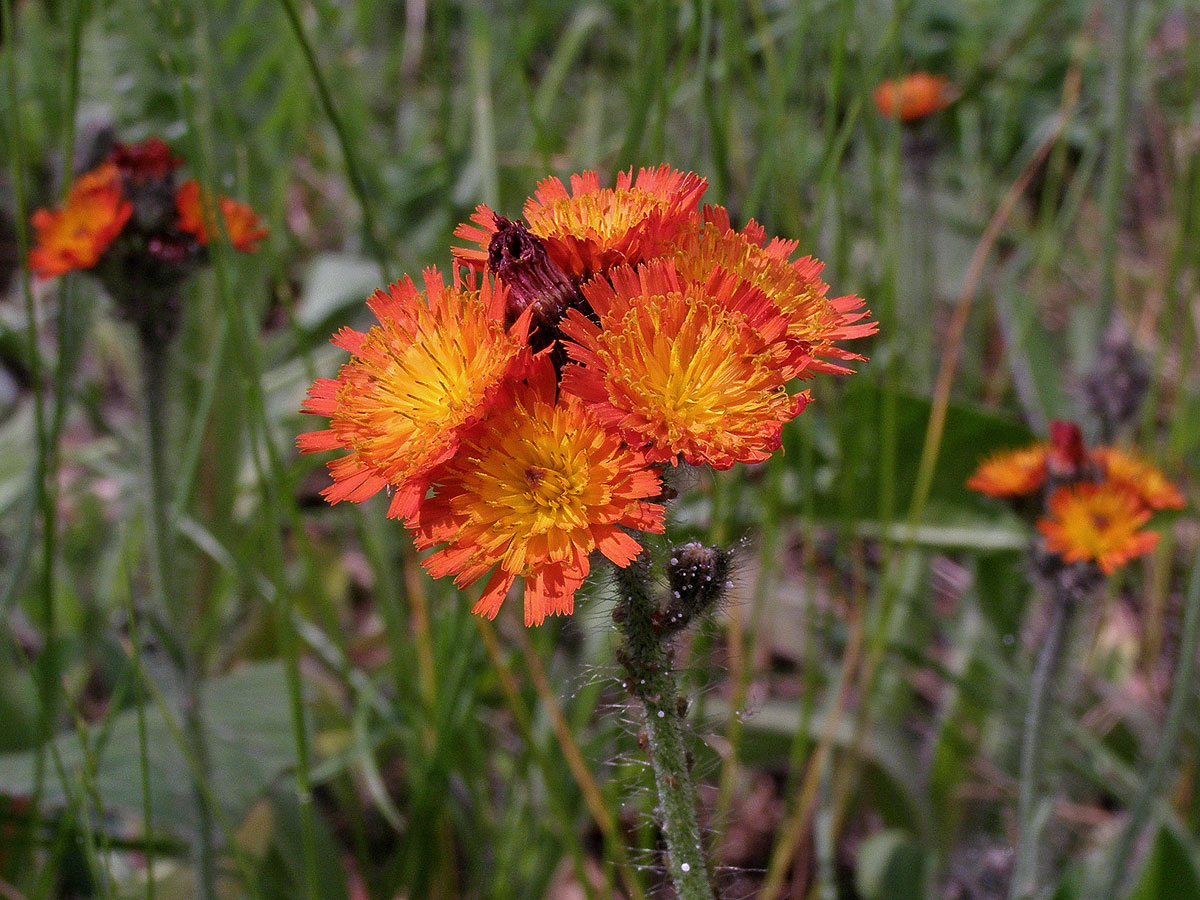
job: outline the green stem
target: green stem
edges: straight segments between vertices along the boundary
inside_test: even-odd
[[[142,792],[143,833],[148,844],[153,832],[153,815],[148,742],[145,711],[145,691],[142,676],[140,613],[134,608],[132,574],[127,562],[125,566],[128,585],[126,596],[126,613],[129,618],[131,651],[134,663],[133,679],[137,729],[139,764]],[[146,900],[155,900],[156,894],[155,859],[157,854],[152,848],[145,851]]]
[[[1023,729],[1021,746],[1018,818],[1020,833],[1018,849],[1009,891],[1009,900],[1032,897],[1036,890],[1038,829],[1035,823],[1037,793],[1040,781],[1040,760],[1050,694],[1063,656],[1069,625],[1074,609],[1074,601],[1056,590],[1053,600],[1050,625],[1036,663],[1030,688],[1030,698]]]
[[[199,774],[191,779],[196,818],[196,836],[195,859],[198,893],[201,900],[216,900],[215,851],[211,813],[199,779],[207,775],[208,764],[199,686],[198,660],[189,642],[190,616],[181,594],[172,585],[171,550],[170,493],[167,486],[167,409],[166,380],[169,343],[144,332],[140,335],[147,456],[150,481],[148,535],[151,581],[158,608],[169,615],[179,633],[179,643],[174,649],[173,658],[181,680],[184,729],[199,765]]]
[[[714,900],[697,817],[696,793],[685,746],[685,710],[681,707],[674,673],[662,637],[654,623],[655,604],[651,595],[651,553],[644,551],[629,567],[615,570],[621,595],[619,608],[624,610],[619,626],[626,639],[623,661],[628,669],[630,690],[643,706],[648,746],[658,794],[663,831],[667,842],[669,870],[679,900]]]
[[[292,31],[300,45],[305,61],[315,85],[321,105],[337,135],[351,186],[358,199],[363,219],[363,230],[373,255],[379,260],[385,281],[392,281],[386,262],[386,252],[378,236],[370,196],[349,133],[333,99],[333,95],[318,62],[315,51],[306,34],[297,9],[294,0],[279,0]]]
[[[1109,131],[1109,153],[1103,186],[1102,209],[1101,280],[1092,346],[1096,346],[1112,315],[1115,298],[1117,243],[1122,202],[1126,185],[1126,159],[1134,66],[1135,0],[1115,0],[1109,5],[1115,9],[1114,31],[1120,38],[1119,56],[1115,70],[1114,105]]]
[[[1154,802],[1164,782],[1176,751],[1186,715],[1196,669],[1195,658],[1200,645],[1200,557],[1198,555],[1190,580],[1182,633],[1166,723],[1148,774],[1132,806],[1128,820],[1115,846],[1108,883],[1102,896],[1103,900],[1114,900],[1130,869],[1130,858],[1136,841],[1143,829]]]

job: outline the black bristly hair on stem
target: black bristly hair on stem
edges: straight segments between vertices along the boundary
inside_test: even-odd
[[[712,900],[715,896],[697,813],[697,796],[692,773],[692,758],[686,745],[688,700],[679,693],[673,665],[672,641],[685,627],[711,614],[725,594],[730,560],[726,551],[693,543],[661,550],[656,542],[645,540],[642,552],[624,568],[617,568],[616,579],[620,593],[612,617],[623,638],[616,655],[625,671],[625,687],[642,707],[644,715],[644,739],[639,732],[639,742],[651,760],[659,802],[660,823],[667,844],[668,870],[680,900]],[[659,597],[657,569],[665,568],[669,596]]]

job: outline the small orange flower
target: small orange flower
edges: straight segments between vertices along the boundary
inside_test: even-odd
[[[945,76],[919,72],[903,77],[898,81],[888,80],[879,84],[874,93],[874,102],[880,115],[890,118],[898,116],[901,121],[908,122],[915,121],[930,115],[948,106],[952,99],[949,89],[949,80]]]
[[[556,176],[540,182],[534,195],[525,202],[523,213],[531,232],[545,242],[549,256],[568,276],[580,280],[619,264],[635,264],[661,254],[693,214],[708,184],[703,178],[662,165],[656,168],[618,173],[616,188],[603,188],[595,171],[570,176],[570,192]],[[476,243],[480,249],[454,248],[454,255],[460,263],[481,269],[486,265],[488,247],[497,229],[495,212],[482,204],[470,218],[475,225],[464,223],[456,229],[455,236]]]
[[[726,469],[738,462],[760,462],[781,446],[782,426],[803,411],[809,394],[788,395],[787,384],[811,362],[804,347],[787,337],[788,321],[763,293],[740,279],[718,271],[706,283],[684,279],[670,261],[657,261],[636,268],[620,267],[584,285],[583,293],[600,319],[599,327],[578,311],[570,310],[560,327],[569,340],[567,351],[574,363],[563,370],[562,388],[591,404],[599,420],[618,431],[631,446],[644,450],[651,462],[673,462],[681,455],[688,463]]]
[[[846,374],[853,370],[827,359],[861,360],[865,357],[836,346],[835,342],[869,336],[877,332],[878,322],[864,321],[870,314],[857,296],[827,298],[829,286],[818,277],[824,264],[810,256],[790,262],[799,242],[776,238],[767,242],[765,230],[752,219],[741,232],[733,231],[726,209],[720,207],[705,207],[702,221],[694,220],[691,227],[682,232],[673,249],[675,262],[680,273],[689,280],[703,282],[717,269],[733,274],[762,291],[779,309],[787,320],[789,336],[807,345],[812,358],[805,374],[825,373]]]
[[[410,518],[427,491],[429,471],[456,454],[464,429],[485,414],[498,389],[526,354],[528,314],[507,330],[504,324],[505,290],[486,281],[478,291],[471,280],[446,287],[436,268],[425,271],[425,299],[410,279],[392,285],[387,293],[376,291],[367,304],[380,323],[364,334],[344,327],[332,341],[353,355],[334,379],[319,378],[310,389],[303,412],[330,417],[329,429],[299,435],[298,445],[303,453],[345,448],[350,454],[328,463],[334,481],[323,493],[330,502],[365,500],[386,486],[396,490],[388,515]]]
[[[622,528],[663,531],[663,506],[646,501],[661,492],[660,479],[641,454],[626,447],[576,399],[565,395],[557,400],[553,365],[541,356],[526,382],[509,382],[486,417],[465,437],[457,454],[433,474],[437,493],[421,503],[414,526],[415,541],[422,550],[443,544],[423,562],[434,578],[453,574],[458,587],[470,585],[495,568],[473,612],[494,618],[518,575],[524,579],[524,616],[526,625],[541,624],[547,615],[572,613],[575,593],[589,572],[589,554],[596,549],[618,566],[627,566],[641,548]]]
[[[1093,457],[1102,470],[1106,480],[1128,489],[1150,510],[1182,509],[1185,505],[1184,497],[1157,467],[1137,457],[1114,448],[1103,447],[1095,449]]]
[[[240,251],[250,253],[255,251],[257,243],[267,236],[269,232],[250,206],[222,195],[217,201],[231,245]],[[191,178],[179,188],[176,194],[176,208],[179,216],[178,225],[179,229],[194,236],[200,245],[207,245],[210,239],[204,210],[201,201],[201,191],[199,183]]]
[[[66,203],[56,210],[37,209],[32,218],[38,244],[30,251],[29,266],[40,278],[51,278],[73,270],[92,268],[121,232],[132,214],[133,206],[122,194],[119,172],[113,163],[107,163],[79,177],[70,190]]]
[[[976,471],[967,481],[967,488],[998,498],[1011,498],[1029,495],[1041,490],[1047,478],[1047,464],[1050,452],[1049,445],[1040,443],[1028,447],[996,453],[980,464]]]
[[[1085,482],[1056,489],[1049,501],[1049,515],[1036,523],[1045,540],[1046,548],[1068,563],[1093,561],[1106,576],[1136,557],[1150,552],[1157,543],[1158,533],[1138,530],[1149,520],[1151,513],[1140,502],[1137,497],[1122,486],[1111,483],[1096,484]]]

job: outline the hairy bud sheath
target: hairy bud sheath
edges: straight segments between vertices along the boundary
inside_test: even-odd
[[[684,628],[693,621],[706,615],[714,609],[726,590],[729,567],[729,553],[721,548],[704,546],[698,542],[690,542],[672,549],[667,568],[667,573],[671,594],[664,612],[664,629],[667,634]]]

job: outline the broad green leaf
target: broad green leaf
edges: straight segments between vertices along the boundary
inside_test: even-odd
[[[236,823],[282,772],[295,764],[295,750],[284,675],[280,662],[249,664],[230,674],[207,682],[201,689],[209,762],[209,788],[229,823]],[[65,785],[52,756],[47,757],[49,777],[43,791],[44,803],[63,806],[89,779],[107,807],[139,812],[143,804],[143,790],[136,710],[127,710],[116,715],[98,753],[94,746],[102,728],[94,725],[87,733],[89,748],[83,747],[74,731],[54,740],[54,749],[61,762]],[[175,734],[156,706],[148,705],[145,713],[151,801],[155,827],[186,831],[193,824],[192,766],[181,751]],[[33,792],[35,751],[0,756],[0,793],[23,797]]]

